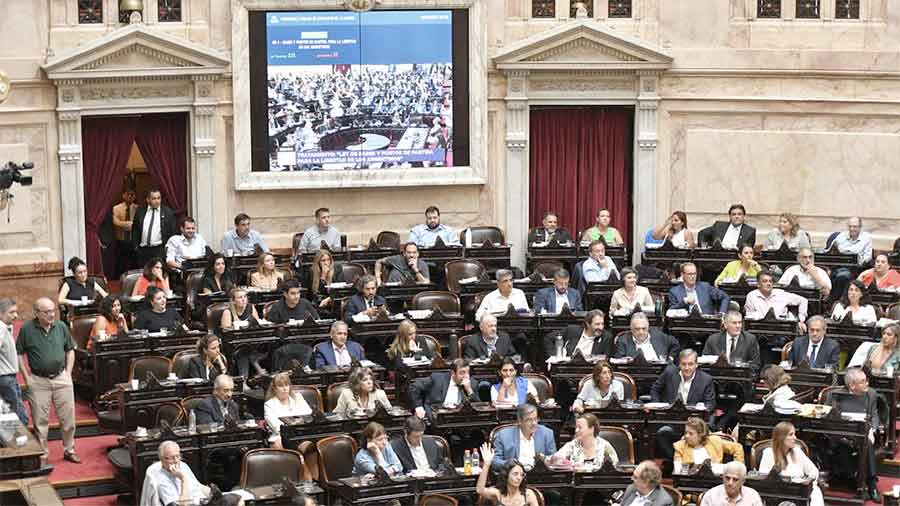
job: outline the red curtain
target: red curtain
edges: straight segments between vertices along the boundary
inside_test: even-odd
[[[102,118],[82,118],[83,169],[85,205],[86,248],[89,273],[104,274],[99,234],[99,228],[122,189],[122,181],[126,171],[129,155],[134,142],[136,127],[135,119],[131,117],[106,117]]]
[[[626,244],[630,242],[633,109],[624,107],[586,107],[533,109],[530,116],[530,227],[540,226],[544,213],[551,210],[558,213],[561,227],[569,230],[576,239],[582,230],[595,224],[597,210],[608,207],[612,217],[611,225],[620,231]]]
[[[187,120],[185,114],[171,114],[147,115],[137,119],[137,132],[135,140],[147,166],[149,173],[155,184],[159,186],[165,205],[172,208],[179,217],[187,213],[187,130]]]

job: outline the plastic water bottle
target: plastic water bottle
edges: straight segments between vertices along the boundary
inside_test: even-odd
[[[471,248],[472,246],[472,237],[471,228],[467,228],[465,232],[464,239],[465,237],[465,247],[467,248]]]
[[[474,471],[474,468],[479,466],[480,464],[480,457],[478,449],[477,448],[472,450],[471,459],[471,465]]]
[[[190,434],[196,433],[196,417],[195,410],[191,409],[189,414],[188,421],[188,429]]]
[[[464,474],[468,476],[472,474],[471,454],[470,450],[466,449],[464,455],[463,465],[464,469]]]
[[[555,340],[556,354],[558,358],[564,358],[565,352],[562,335],[557,333]]]

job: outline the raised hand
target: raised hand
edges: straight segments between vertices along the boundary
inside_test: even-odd
[[[481,445],[481,454],[482,460],[485,466],[490,466],[490,464],[493,460],[494,454],[491,444],[486,442]]]

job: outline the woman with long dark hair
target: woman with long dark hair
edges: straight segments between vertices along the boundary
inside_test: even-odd
[[[480,498],[493,501],[500,506],[539,506],[538,498],[534,492],[526,487],[526,472],[523,466],[515,459],[508,460],[499,470],[494,486],[490,487],[486,486],[487,480],[494,454],[490,443],[484,443],[481,448],[482,468],[476,486],[476,491]]]

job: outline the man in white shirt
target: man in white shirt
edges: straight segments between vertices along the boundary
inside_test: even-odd
[[[341,235],[338,229],[330,225],[330,209],[322,207],[315,211],[316,224],[311,226],[305,230],[299,246],[300,251],[306,253],[314,253],[321,249],[321,243],[325,242],[331,250],[337,250],[341,248]]]
[[[613,260],[609,257],[605,255],[605,243],[598,240],[591,243],[589,247],[589,258],[582,262],[582,277],[586,283],[597,282],[607,282],[614,272],[617,278],[619,276],[619,272]]]
[[[756,238],[756,229],[745,222],[746,214],[745,207],[741,204],[732,204],[728,211],[729,217],[729,221],[715,221],[714,224],[701,230],[698,234],[698,243],[702,246],[707,247],[712,246],[717,240],[723,248],[730,249],[738,249],[744,245],[754,246]]]
[[[703,494],[702,506],[763,506],[764,504],[759,494],[754,489],[744,486],[746,475],[746,467],[742,462],[732,461],[724,465],[722,476],[723,484],[715,487]]]
[[[872,237],[869,233],[862,231],[862,222],[860,217],[852,217],[847,220],[847,231],[839,233],[832,242],[832,248],[836,247],[843,254],[856,254],[859,267],[871,262],[873,251]],[[837,301],[843,296],[850,282],[854,279],[853,272],[845,267],[835,268],[831,275],[833,286],[830,299]]]
[[[197,231],[197,226],[195,221],[191,216],[187,216],[181,220],[180,230],[182,234],[171,236],[166,244],[166,262],[169,267],[173,269],[180,269],[184,260],[189,259],[202,258],[206,253],[207,244],[205,240]]]
[[[158,452],[160,460],[147,468],[143,494],[155,494],[157,499],[155,503],[167,506],[175,504],[198,504],[212,495],[212,490],[199,482],[187,463],[182,462],[180,448],[175,441],[167,440],[160,444]],[[240,505],[244,503],[237,494],[223,494],[223,502],[227,505]]]
[[[9,406],[18,416],[24,426],[28,427],[28,416],[22,401],[23,397],[18,383],[17,376],[19,369],[19,361],[16,349],[16,345],[12,332],[13,324],[18,317],[16,300],[3,297],[0,301],[0,400],[6,401]]]
[[[497,315],[501,315],[506,313],[511,303],[517,312],[529,312],[529,306],[528,301],[522,289],[513,288],[513,274],[511,270],[501,269],[496,272],[497,285],[497,289],[487,294],[482,300],[476,312],[475,318],[479,322],[484,314],[489,313]]]
[[[402,465],[404,474],[413,471],[436,471],[446,456],[433,437],[425,437],[426,426],[423,420],[416,416],[410,416],[405,420],[403,436],[394,437],[390,443]]]
[[[799,286],[807,289],[818,288],[824,299],[828,297],[832,288],[832,282],[825,270],[814,264],[814,256],[813,251],[809,248],[800,248],[798,251],[798,264],[790,267],[786,269],[779,280],[779,285],[788,285],[796,278]]]

